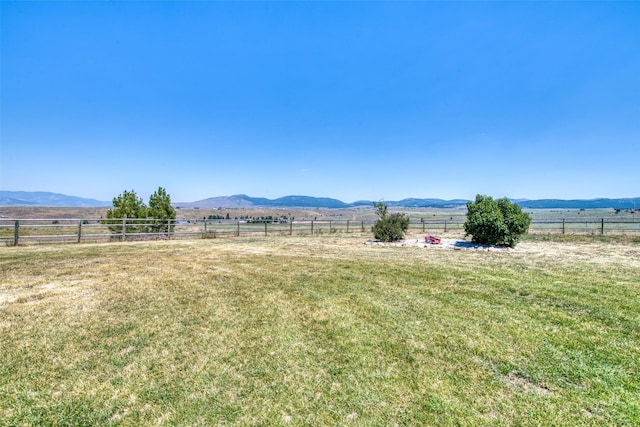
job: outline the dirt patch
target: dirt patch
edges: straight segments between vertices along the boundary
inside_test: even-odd
[[[552,391],[543,385],[537,384],[529,379],[523,376],[517,372],[511,372],[506,379],[509,385],[525,392],[532,392],[540,394],[547,394]]]
[[[440,244],[432,244],[419,239],[404,239],[404,240],[393,242],[384,242],[376,240],[371,240],[364,243],[368,245],[374,245],[398,247],[416,247],[440,249],[460,250],[481,251],[512,251],[516,249],[503,246],[496,246],[475,244],[465,240],[457,239],[441,239]]]

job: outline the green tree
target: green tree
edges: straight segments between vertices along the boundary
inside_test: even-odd
[[[110,224],[121,224],[123,219],[131,219],[126,221],[125,233],[134,233],[147,231],[146,223],[147,211],[147,207],[142,200],[136,195],[135,191],[125,191],[113,199],[113,208],[108,210],[106,214],[107,219],[103,223]],[[122,231],[122,227],[113,225],[108,228],[114,233],[118,233]]]
[[[170,222],[176,219],[176,210],[172,207],[170,196],[163,187],[159,187],[156,192],[151,195],[149,199],[149,206],[147,210],[147,216],[153,220],[150,221],[152,232],[167,232],[172,231],[174,226]]]
[[[384,202],[380,201],[381,202],[373,202],[378,218],[373,227],[372,230],[376,239],[386,242],[401,240],[408,228],[409,224],[409,218],[400,213],[388,214],[388,207]]]
[[[474,202],[467,202],[467,219],[463,226],[467,236],[472,235],[472,242],[476,243],[492,245],[505,245],[513,248],[518,242],[521,236],[527,232],[531,221],[529,214],[522,212],[521,208],[516,204],[512,203],[506,198],[495,200],[490,196],[477,195]]]

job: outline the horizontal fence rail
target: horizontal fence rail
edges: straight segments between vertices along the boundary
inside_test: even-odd
[[[192,238],[196,237],[204,238],[281,235],[317,235],[335,233],[371,233],[371,228],[375,221],[369,220],[278,220],[268,221],[256,220],[252,221],[234,220],[202,220],[116,219],[0,219],[0,241],[7,245],[54,242],[97,242]],[[597,234],[615,234],[640,233],[640,220],[613,218],[590,218],[583,220],[533,220],[528,233]],[[464,217],[448,219],[410,219],[409,232],[438,232],[463,231]]]

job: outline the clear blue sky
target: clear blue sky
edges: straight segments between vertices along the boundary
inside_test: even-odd
[[[0,186],[1,190],[44,191],[108,200],[131,188],[144,198],[163,185],[176,202],[240,193],[271,198],[295,194],[338,198],[347,202],[363,199],[399,200],[406,197],[473,198],[477,193],[518,198],[580,198],[640,196],[640,2],[292,2],[152,2],[25,2],[1,1],[1,109]]]

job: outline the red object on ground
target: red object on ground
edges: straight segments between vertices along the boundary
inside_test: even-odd
[[[435,244],[439,244],[441,243],[441,239],[433,236],[428,235],[426,236],[425,237],[425,241],[426,243]]]

